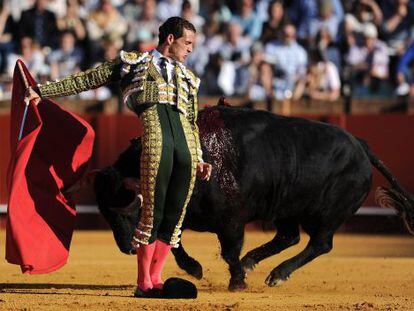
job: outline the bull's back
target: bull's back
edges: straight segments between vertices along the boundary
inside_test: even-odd
[[[237,149],[234,153],[236,157],[233,174],[238,183],[241,199],[249,209],[250,218],[286,217],[290,213],[297,214],[302,212],[317,200],[323,192],[334,191],[333,185],[350,185],[354,184],[356,189],[361,192],[361,197],[366,192],[370,185],[371,175],[371,166],[369,160],[357,139],[337,126],[327,124],[299,118],[286,117],[274,115],[266,112],[235,108],[222,107],[217,108],[234,144]]]

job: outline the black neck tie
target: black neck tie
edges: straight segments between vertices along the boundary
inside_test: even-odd
[[[168,83],[168,77],[167,68],[167,64],[168,60],[164,57],[161,57],[160,67],[161,71],[161,74],[164,80]]]

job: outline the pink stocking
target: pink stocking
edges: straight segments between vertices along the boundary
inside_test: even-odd
[[[150,272],[151,276],[151,280],[154,287],[155,288],[162,288],[163,284],[161,276],[167,257],[172,247],[172,246],[166,243],[159,240],[158,240],[153,244],[156,244],[155,251],[152,260]]]
[[[142,290],[142,291],[146,291],[154,287],[153,286],[150,273],[151,263],[154,253],[156,244],[155,242],[150,244],[146,245],[141,244],[137,250],[138,279],[137,280],[138,288]]]

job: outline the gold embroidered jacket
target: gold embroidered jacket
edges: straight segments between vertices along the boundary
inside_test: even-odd
[[[48,98],[59,97],[77,94],[84,91],[97,88],[115,81],[120,80],[121,91],[123,103],[125,104],[132,110],[139,114],[149,106],[155,104],[173,104],[177,106],[178,110],[186,116],[192,127],[196,137],[198,158],[202,163],[202,153],[200,145],[198,129],[196,124],[198,109],[197,97],[200,80],[180,62],[176,62],[174,70],[175,74],[175,78],[169,83],[165,82],[152,61],[152,56],[148,53],[129,52],[121,51],[119,57],[112,61],[106,62],[95,68],[74,74],[59,80],[38,85],[38,89],[42,98]]]

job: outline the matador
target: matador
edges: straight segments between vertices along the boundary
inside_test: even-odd
[[[108,84],[115,81],[120,81],[122,100],[124,104],[138,115],[143,125],[143,133],[141,138],[142,148],[140,163],[140,192],[143,196],[139,222],[132,242],[137,251],[138,273],[135,297],[157,297],[160,293],[163,285],[161,274],[168,254],[172,247],[177,247],[180,240],[181,229],[187,206],[193,191],[196,176],[208,180],[211,173],[211,165],[203,162],[197,124],[197,97],[200,80],[182,63],[192,51],[195,39],[196,29],[191,23],[180,17],[171,17],[159,27],[159,43],[156,49],[145,53],[121,51],[116,59],[106,62],[95,68],[74,74],[56,81],[39,84],[36,89],[29,88],[26,94],[27,99],[32,100],[37,104],[42,99],[72,95]]]

